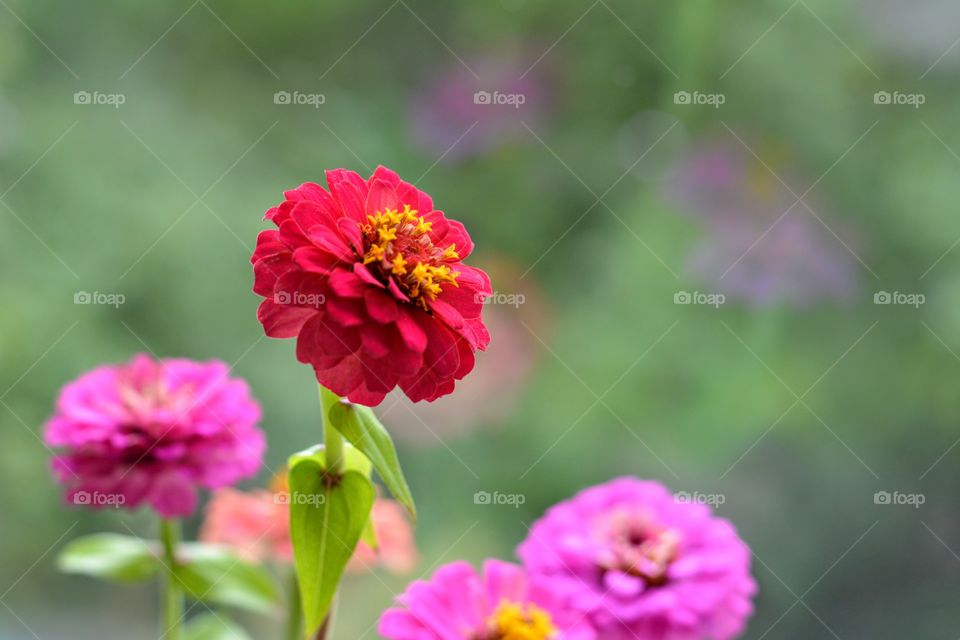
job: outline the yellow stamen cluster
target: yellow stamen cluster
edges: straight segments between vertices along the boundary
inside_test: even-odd
[[[443,284],[458,286],[456,279],[460,274],[445,263],[460,260],[454,244],[443,250],[436,248],[428,235],[432,228],[432,222],[427,221],[407,204],[402,211],[390,209],[367,216],[367,223],[360,226],[367,244],[364,264],[378,264],[384,273],[394,276],[406,295],[426,309],[427,302],[435,299],[441,293]]]
[[[504,601],[499,606],[489,622],[495,640],[548,640],[556,635],[557,630],[547,612],[532,604],[521,605]]]

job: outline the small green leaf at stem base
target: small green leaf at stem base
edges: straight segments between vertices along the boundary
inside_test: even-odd
[[[306,626],[306,637],[313,637],[328,614],[342,575],[368,521],[375,496],[375,490],[369,479],[360,471],[349,469],[338,475],[327,474],[322,463],[322,451],[320,455],[293,457],[289,471],[291,536],[294,549],[294,556]]]

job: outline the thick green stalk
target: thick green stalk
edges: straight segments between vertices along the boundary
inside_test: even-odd
[[[165,640],[180,640],[182,636],[181,630],[184,613],[184,595],[174,571],[177,562],[176,557],[176,547],[179,541],[179,522],[175,520],[161,519],[160,524],[160,537],[163,548],[166,571],[161,585],[162,593],[162,620],[161,637]]]
[[[331,391],[320,385],[320,396],[322,415],[324,442],[324,455],[327,471],[332,474],[339,474],[343,472],[344,466],[344,438],[332,425],[328,417],[330,410],[336,403],[341,402],[341,398]],[[333,610],[336,605],[336,597],[329,613],[315,636],[315,640],[326,640],[331,624]]]
[[[330,423],[328,417],[330,409],[336,403],[341,401],[338,396],[321,385],[320,394],[324,440],[324,453],[327,470],[333,474],[343,473],[343,437]]]

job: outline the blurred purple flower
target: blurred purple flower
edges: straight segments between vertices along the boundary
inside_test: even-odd
[[[187,516],[196,508],[198,487],[220,488],[257,473],[265,446],[264,436],[256,425],[262,413],[244,381],[228,378],[229,366],[219,361],[201,363],[183,359],[156,361],[141,353],[128,364],[98,367],[63,387],[54,416],[46,423],[45,436],[49,446],[66,448],[53,462],[54,474],[66,488],[69,502],[94,508],[112,506],[133,509],[146,502],[163,517]]]
[[[531,528],[529,536],[517,551],[532,578],[548,578],[555,587],[569,594],[569,606],[586,614],[603,640],[625,640],[639,638],[646,640],[727,640],[740,634],[753,610],[752,599],[757,587],[749,571],[751,552],[728,521],[713,516],[706,505],[675,498],[659,483],[624,477],[585,490],[570,500],[555,505]]]
[[[545,114],[549,101],[546,62],[541,62],[531,67],[536,58],[527,60],[525,56],[484,56],[462,64],[456,62],[438,71],[413,98],[411,132],[414,142],[430,153],[442,157],[445,162],[456,163],[489,152],[512,142],[521,141],[526,142],[530,135],[523,126],[524,122],[535,130]]]
[[[757,307],[783,303],[802,308],[823,300],[843,301],[853,296],[857,289],[857,269],[849,238],[840,240],[847,233],[838,222],[827,218],[809,194],[804,199],[817,214],[811,213],[792,193],[803,194],[806,189],[783,168],[773,168],[790,188],[783,184],[759,161],[740,145],[711,142],[694,149],[678,166],[666,195],[696,217],[706,234],[688,256],[687,271],[715,292],[747,301]]]

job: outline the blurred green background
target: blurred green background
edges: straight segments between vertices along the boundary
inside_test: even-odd
[[[118,588],[55,572],[56,549],[75,536],[101,530],[153,534],[148,515],[65,508],[50,475],[41,433],[60,385],[100,363],[125,361],[134,353],[224,359],[248,380],[264,408],[269,468],[279,468],[289,452],[317,441],[319,413],[310,370],[294,362],[294,343],[262,339],[248,260],[265,211],[286,189],[340,166],[366,173],[383,163],[432,194],[439,207],[466,224],[479,248],[472,262],[491,271],[499,298],[487,310],[494,342],[461,392],[432,406],[413,407],[389,397],[379,412],[395,432],[419,508],[420,573],[456,558],[508,557],[546,506],[621,473],[661,480],[675,490],[712,496],[753,548],[760,595],[746,638],[955,637],[960,621],[960,522],[957,503],[960,351],[960,218],[960,137],[957,127],[960,9],[945,0],[634,1],[548,0],[240,3],[221,0],[95,3],[0,0],[0,290],[3,296],[0,389],[0,638],[155,638],[155,593],[151,587]],[[348,578],[335,637],[373,639],[375,618],[412,577],[379,574]],[[524,495],[521,507],[474,504],[478,490]],[[79,292],[121,294],[122,305],[74,304]],[[922,507],[882,503],[875,492],[923,495]],[[277,622],[242,616],[258,638],[278,637]]]

